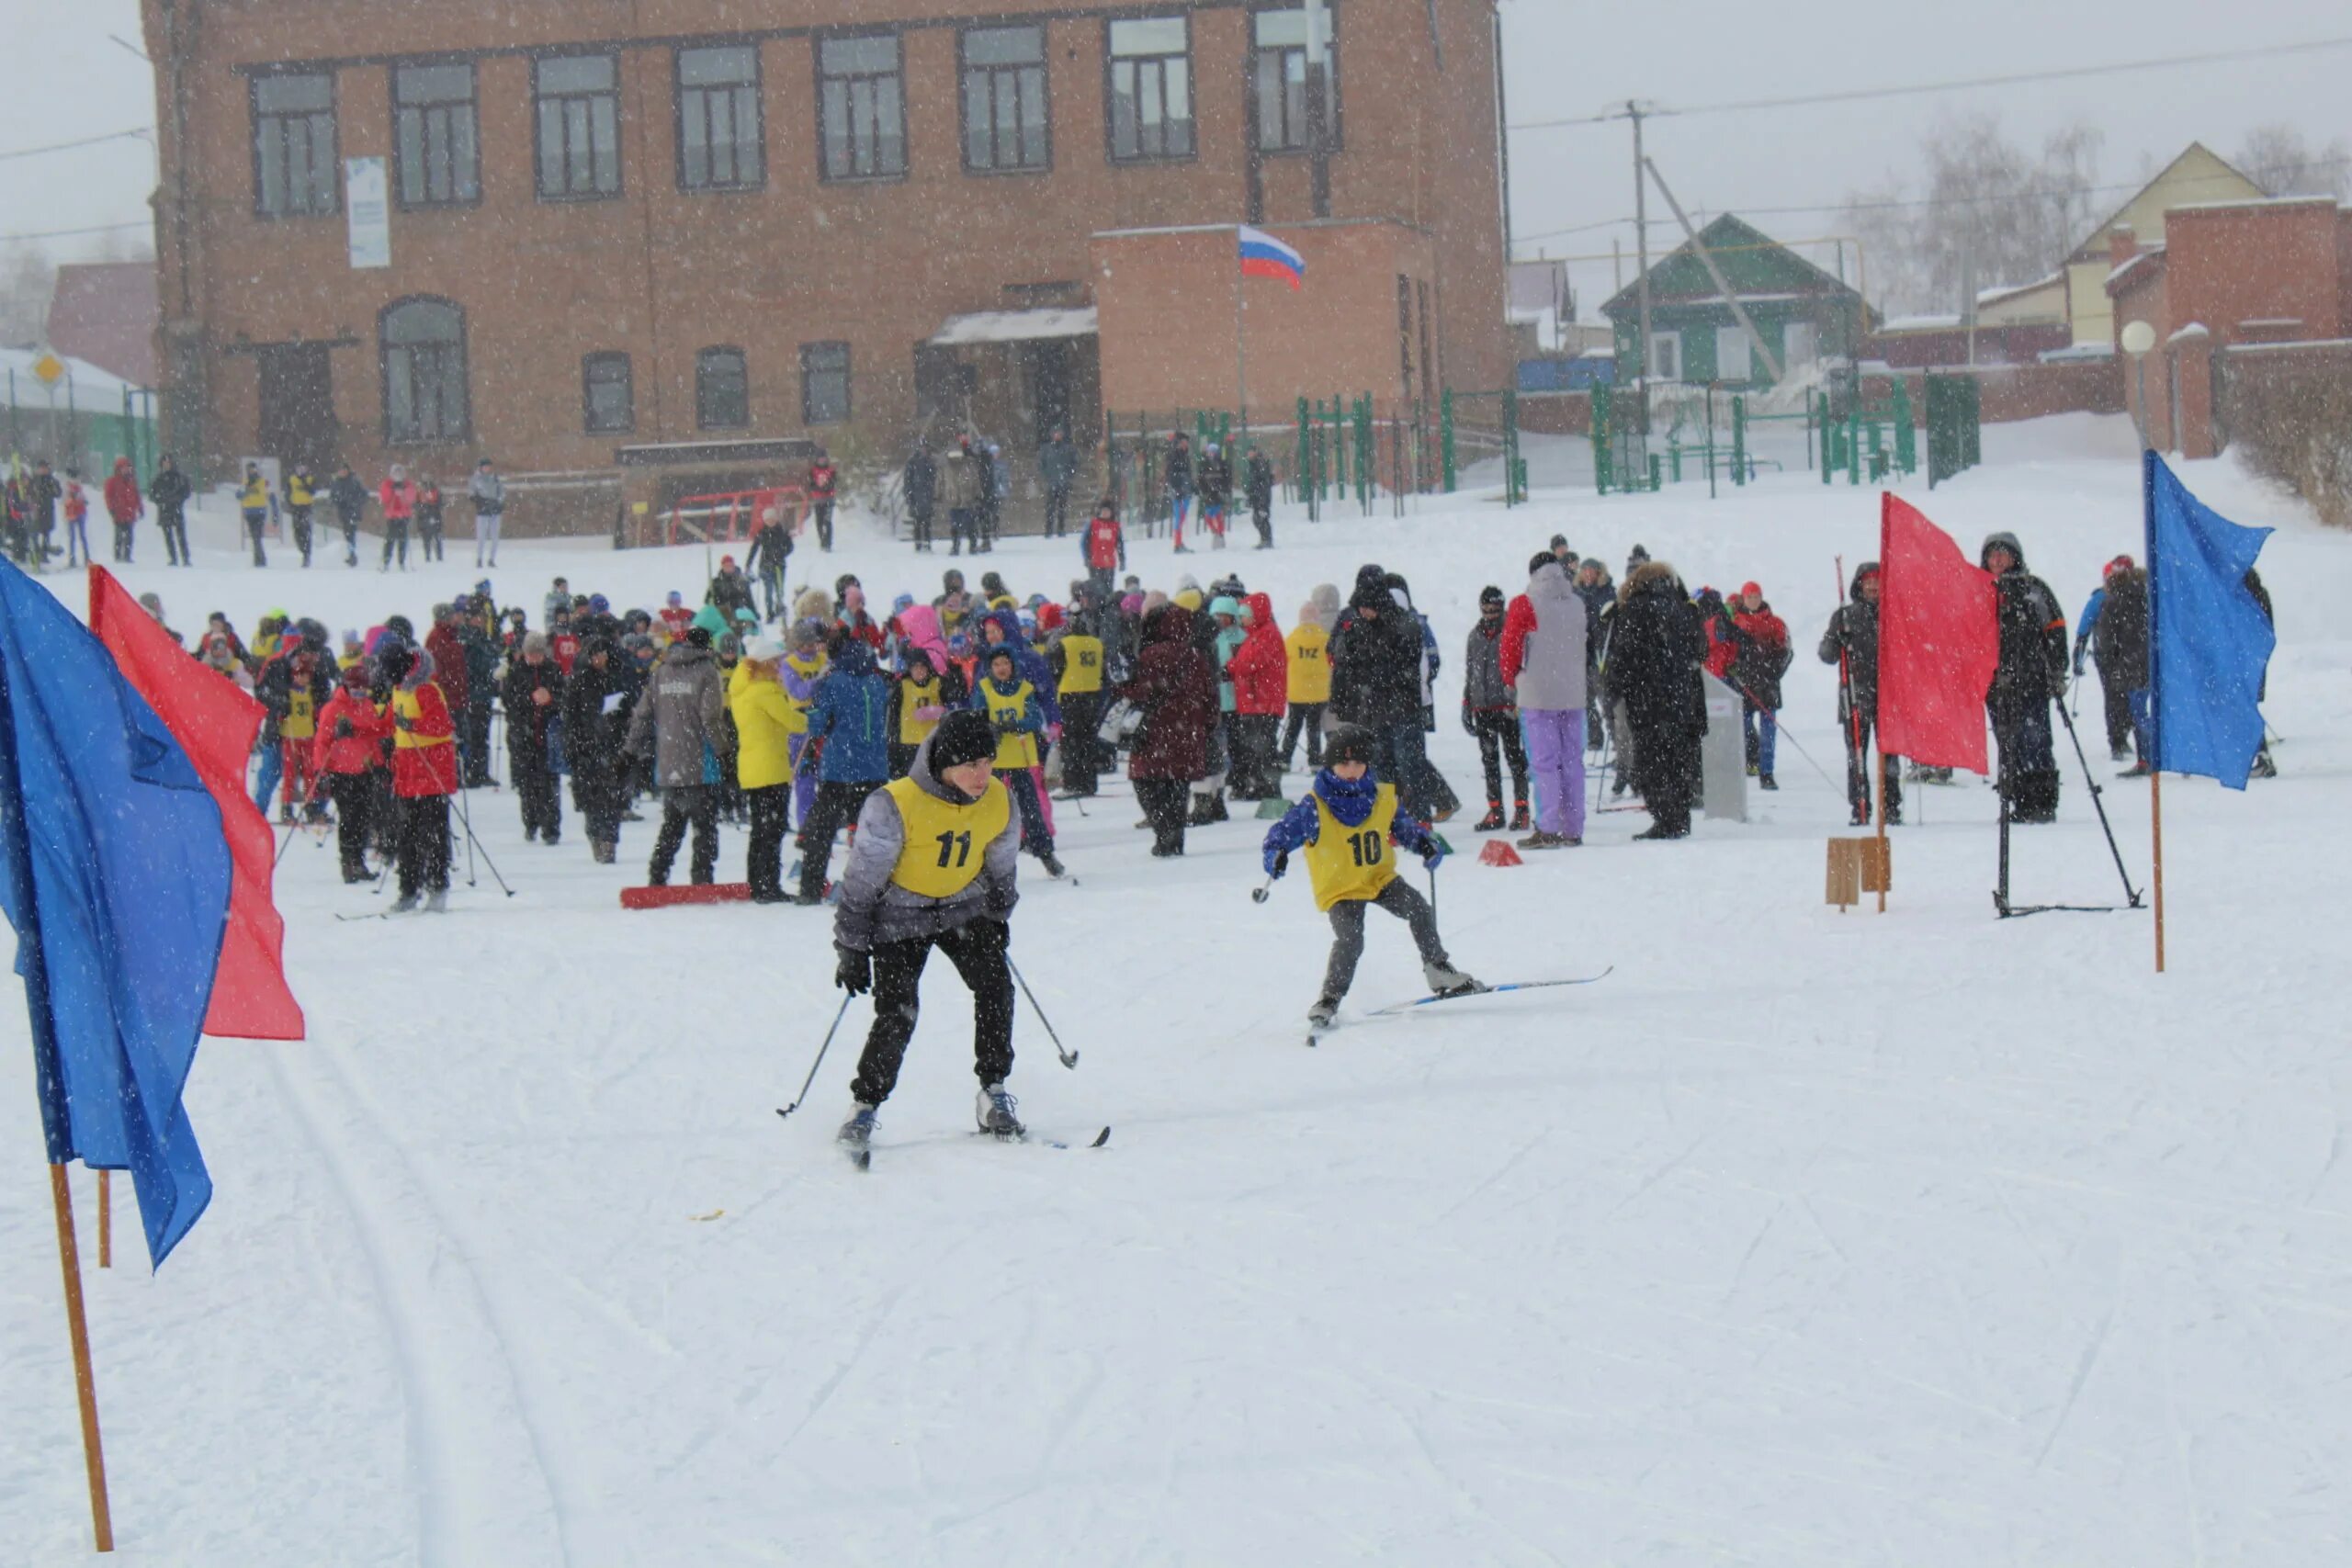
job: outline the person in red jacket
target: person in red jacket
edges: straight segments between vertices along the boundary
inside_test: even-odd
[[[1741,642],[1733,679],[1742,696],[1747,767],[1766,791],[1778,789],[1773,774],[1777,744],[1777,711],[1781,705],[1781,679],[1792,658],[1787,627],[1768,604],[1758,582],[1747,582],[1731,606]]]
[[[386,678],[394,683],[391,703],[394,728],[392,781],[399,823],[398,863],[401,894],[392,912],[414,911],[421,893],[426,893],[425,908],[435,912],[446,911],[451,852],[447,797],[460,787],[453,722],[445,696],[434,678],[435,664],[430,653],[414,651],[402,643],[379,653],[379,662]]]
[[[394,464],[379,488],[379,498],[385,524],[384,557],[379,570],[390,571],[396,553],[401,569],[405,571],[409,531],[419,496],[417,484],[407,478],[404,465]]]
[[[317,716],[316,734],[311,742],[311,772],[325,780],[335,808],[343,879],[347,885],[372,879],[364,851],[375,828],[376,773],[381,766],[383,742],[394,733],[390,700],[379,701],[369,692],[370,669],[364,660],[343,671],[338,689]]]
[[[832,547],[834,509],[838,479],[837,471],[824,448],[820,447],[808,468],[807,488],[813,509],[820,549],[829,553]]]
[[[1098,609],[1113,604],[1114,574],[1126,568],[1126,555],[1123,530],[1119,522],[1115,498],[1106,495],[1100,501],[1093,516],[1081,533],[1083,557]]]
[[[1245,640],[1230,658],[1226,671],[1235,686],[1235,798],[1244,800],[1277,799],[1281,794],[1277,751],[1280,723],[1287,706],[1288,649],[1267,593],[1250,593],[1244,601]]]
[[[133,528],[146,509],[130,457],[116,458],[112,472],[103,486],[103,501],[114,526],[114,561],[130,565]]]
[[[1703,664],[1707,671],[1727,683],[1732,682],[1734,667],[1738,654],[1738,638],[1736,626],[1721,594],[1712,588],[1702,588],[1696,596],[1695,603],[1704,631],[1706,649]]]

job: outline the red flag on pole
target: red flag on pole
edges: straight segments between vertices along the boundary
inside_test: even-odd
[[[261,705],[221,676],[189,657],[106,570],[94,564],[90,569],[90,628],[185,750],[218,807],[232,860],[231,903],[204,1029],[205,1033],[276,1041],[305,1038],[305,1017],[287,985],[282,967],[284,924],[271,897],[276,846],[270,825],[245,791],[245,763],[265,715]]]
[[[1996,592],[1992,576],[1967,558],[1954,540],[1913,507],[1888,492],[1883,496],[1878,703],[1881,752],[1928,766],[1963,768],[1982,774],[1989,773],[1984,702],[1999,660]]]

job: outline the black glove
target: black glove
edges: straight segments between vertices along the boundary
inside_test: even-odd
[[[1461,713],[1463,725],[1465,732],[1476,738],[1478,732],[1472,708],[1465,699],[1462,706]]]
[[[348,739],[354,733],[352,720],[347,716],[338,718],[334,737],[338,739]]]
[[[853,996],[864,995],[871,991],[873,985],[871,956],[868,953],[840,949],[836,976],[836,984]]]
[[[395,716],[395,727],[398,731],[407,732],[413,730],[414,721],[405,714]]]

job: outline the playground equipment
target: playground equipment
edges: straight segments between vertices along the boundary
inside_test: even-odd
[[[1591,427],[1596,488],[1600,494],[1654,491],[1659,489],[1664,476],[1659,457],[1647,451],[1646,433],[1642,429],[1638,408],[1623,400],[1612,388],[1595,387],[1591,395]]]
[[[1929,376],[1925,378],[1925,399],[1928,443],[1928,467],[1930,488],[1982,462],[1980,384],[1972,377]]]

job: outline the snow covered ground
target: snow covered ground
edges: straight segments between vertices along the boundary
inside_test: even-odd
[[[516,897],[476,856],[447,919],[337,922],[384,907],[306,840],[288,849],[277,883],[307,1043],[208,1043],[189,1096],[219,1194],[166,1271],[91,1272],[91,1309],[122,1561],[177,1564],[2329,1564],[2352,1552],[2352,1073],[2328,996],[2344,975],[2352,543],[2210,463],[2188,481],[2236,520],[2280,525],[2263,563],[2281,622],[2269,704],[2283,776],[2242,796],[2186,782],[2165,791],[2172,974],[2153,976],[2145,912],[1993,918],[1993,795],[1975,782],[1915,793],[1888,916],[1822,907],[1822,840],[1844,829],[1836,739],[1833,672],[1811,658],[1847,569],[1875,551],[1877,495],[1792,476],[1709,505],[1702,483],[1635,499],[1548,491],[1521,512],[1469,497],[1399,520],[1284,521],[1282,550],[1170,560],[1163,540],[1134,550],[1148,582],[1235,566],[1290,619],[1308,589],[1374,559],[1408,573],[1446,648],[1436,755],[1466,801],[1481,793],[1455,706],[1461,644],[1483,583],[1517,592],[1526,557],[1556,531],[1616,564],[1636,540],[1700,585],[1760,581],[1797,638],[1777,795],[1679,844],[1630,843],[1639,813],[1595,817],[1586,849],[1487,869],[1462,819],[1439,910],[1456,962],[1490,981],[1615,970],[1600,986],[1454,1003],[1302,1042],[1329,936],[1297,877],[1261,908],[1253,825],[1200,830],[1182,863],[1149,862],[1125,788],[1059,824],[1077,886],[1026,879],[1012,953],[1083,1065],[1065,1073],[1024,1008],[1014,1087],[1038,1132],[1111,1145],[1073,1153],[975,1142],[964,993],[941,964],[870,1176],[831,1147],[868,1006],[854,1003],[806,1113],[778,1122],[837,1006],[823,915],[792,908],[620,912],[652,837],[631,824],[617,868],[523,841],[512,796],[476,791],[471,822]],[[39,1134],[13,1001],[0,1025],[17,1077],[0,1115],[0,1560],[81,1562],[88,1535]],[[2140,525],[2128,427],[2084,419],[1987,434],[1990,465],[1917,502],[1966,545],[2009,528],[2073,611]],[[227,548],[171,572],[149,535],[130,586],[161,591],[180,630],[277,606],[363,627],[471,584],[469,547],[430,573],[248,569]],[[555,572],[630,605],[698,584],[702,555],[508,544],[496,587],[533,608]],[[2018,835],[2020,901],[2111,902],[2118,881],[2071,755],[2061,824]],[[1421,990],[1402,928],[1376,919],[1350,1015]],[[855,538],[824,567],[930,595],[946,560]],[[2148,869],[2147,797],[2096,750],[2095,687],[2083,714],[2132,880]],[[1075,547],[1015,540],[989,560],[1022,594],[1067,583]],[[94,1180],[76,1179],[87,1258]]]

